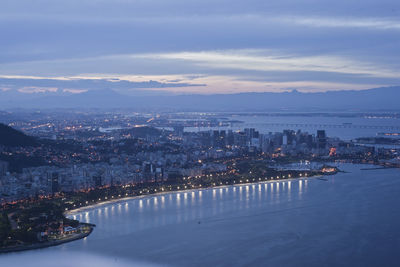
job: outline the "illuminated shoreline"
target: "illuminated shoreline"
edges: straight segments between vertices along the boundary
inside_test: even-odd
[[[195,188],[179,190],[175,190],[159,192],[133,196],[124,197],[116,199],[113,199],[86,205],[86,206],[68,210],[68,211],[64,212],[65,216],[75,215],[80,212],[91,210],[107,205],[117,203],[123,203],[131,200],[140,199],[144,199],[148,197],[159,196],[163,196],[174,193],[179,193],[196,192],[208,190],[213,189],[228,188],[241,186],[246,185],[264,184],[275,183],[285,181],[294,181],[312,179],[320,178],[325,176],[328,174],[322,175],[324,174],[318,174],[312,176],[284,178],[280,179],[266,180],[262,180],[249,182],[230,184],[212,186],[200,188]]]
[[[123,195],[121,191],[119,195],[111,194],[87,201],[72,205],[70,202],[63,212],[63,217],[70,219],[74,216],[73,220],[76,220],[75,215],[81,212],[97,209],[101,207],[116,203],[125,203],[131,200],[140,199],[148,199],[153,197],[192,192],[200,192],[208,190],[239,187],[260,184],[270,184],[295,181],[296,180],[303,181],[312,178],[318,178],[332,173],[326,173],[322,170],[309,170],[305,172],[300,172],[293,170],[287,170],[283,173],[273,176],[255,178],[247,177],[238,178],[238,177],[221,180],[217,178],[209,180],[198,180],[192,176],[192,180],[183,178],[180,182],[162,185],[142,184],[137,187],[130,185]],[[36,243],[28,243],[23,245],[11,247],[5,247],[0,249],[0,253],[15,252],[60,245],[69,242],[84,238],[90,235],[93,231],[95,226],[89,222],[83,222],[79,220],[78,234],[75,232],[71,234],[57,237],[58,239]],[[334,173],[338,173],[336,167]],[[125,189],[124,186],[119,189]],[[50,203],[54,201],[50,200]]]

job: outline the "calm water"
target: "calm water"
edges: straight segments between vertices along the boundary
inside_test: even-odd
[[[200,266],[392,266],[399,266],[400,236],[399,198],[400,194],[400,169],[393,169],[366,171],[359,170],[361,166],[345,164],[340,167],[349,172],[327,177],[327,181],[312,179],[236,186],[222,188],[174,193],[129,200],[124,202],[107,204],[77,212],[71,216],[77,219],[97,224],[95,231],[88,238],[56,247],[0,256],[0,266],[55,266],[56,261],[58,266],[126,266],[139,265]]]

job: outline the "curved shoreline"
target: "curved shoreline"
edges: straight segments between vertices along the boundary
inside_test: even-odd
[[[92,233],[95,226],[94,224],[86,223],[79,223],[82,225],[89,226],[90,230],[87,232],[78,234],[74,234],[74,235],[68,238],[61,240],[50,241],[46,241],[41,243],[36,243],[28,245],[22,245],[13,247],[5,248],[0,248],[0,254],[6,253],[17,252],[25,251],[30,250],[40,249],[59,245],[77,240],[82,239],[88,236]]]
[[[174,193],[198,191],[213,189],[232,187],[245,185],[260,184],[272,183],[286,181],[292,181],[310,179],[315,179],[330,175],[315,175],[313,176],[301,177],[297,177],[281,179],[269,180],[265,181],[265,180],[258,181],[224,185],[219,185],[201,188],[195,188],[179,190],[175,190],[160,192],[141,195],[135,196],[125,197],[117,199],[113,199],[105,201],[87,205],[88,206],[81,207],[74,209],[69,210],[64,213],[67,215],[73,215],[76,213],[82,212],[88,210],[94,209],[99,207],[105,205],[122,202],[128,202],[126,201],[156,196],[160,196],[169,194]]]
[[[121,198],[117,199],[111,199],[106,201],[90,204],[86,206],[73,209],[65,211],[64,213],[66,216],[81,212],[86,210],[98,208],[98,206],[107,205],[114,203],[125,202],[131,200],[149,197],[164,195],[174,193],[196,191],[210,190],[211,189],[232,187],[245,185],[258,184],[277,183],[275,182],[289,181],[302,180],[306,179],[323,177],[328,174],[316,174],[311,176],[301,177],[302,176],[296,177],[279,179],[267,180],[258,180],[234,184],[218,185],[201,188],[191,188],[180,190],[175,190],[160,192]],[[7,248],[0,248],[0,254],[7,253],[24,251],[38,249],[55,246],[81,239],[82,239],[88,236],[93,232],[95,225],[90,223],[84,222],[80,222],[80,225],[83,225],[91,227],[89,231],[85,233],[81,233],[62,240],[48,241],[41,243],[37,243],[28,245],[24,245]]]
[[[197,188],[178,190],[167,191],[147,194],[143,195],[120,198],[121,199],[113,199],[102,202],[99,202],[82,207],[77,208],[69,210],[64,212],[65,215],[71,215],[90,209],[94,209],[99,207],[97,206],[107,205],[120,202],[125,202],[131,200],[174,193],[193,191],[200,191],[213,189],[218,188],[223,188],[255,184],[260,184],[273,183],[285,181],[289,181],[302,180],[312,178],[317,178],[325,175],[315,175],[313,176],[288,178],[271,180],[263,180],[233,184],[223,185],[219,185],[201,188]],[[27,245],[24,245],[6,248],[0,248],[0,254],[25,251],[45,248],[55,246],[85,238],[93,232],[95,225],[90,223],[84,222],[80,222],[80,225],[90,226],[89,232],[77,234],[66,239],[61,240],[49,241]]]

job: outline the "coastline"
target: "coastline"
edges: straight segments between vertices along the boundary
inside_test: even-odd
[[[259,184],[273,183],[285,181],[291,181],[308,179],[313,178],[319,178],[337,173],[339,170],[334,173],[328,174],[318,173],[308,176],[300,176],[288,178],[273,179],[261,180],[261,178],[257,179],[254,178],[253,181],[244,181],[239,183],[227,184],[213,185],[206,187],[189,188],[185,189],[173,190],[161,192],[156,192],[140,195],[124,197],[116,199],[111,199],[104,201],[98,202],[81,207],[70,209],[64,212],[64,216],[72,215],[79,212],[87,210],[96,208],[103,205],[108,205],[114,203],[125,202],[130,200],[143,198],[164,195],[174,193],[187,192],[207,190],[217,188],[222,188],[240,186],[244,185]],[[82,239],[88,236],[93,232],[95,225],[90,223],[80,222],[80,225],[90,226],[90,230],[88,232],[76,234],[68,238],[60,240],[50,241],[46,241],[41,243],[37,243],[6,248],[0,248],[0,254],[5,253],[17,252],[38,249],[55,246],[81,239]]]
[[[28,245],[23,245],[6,248],[0,248],[0,254],[7,253],[18,252],[30,250],[40,249],[59,245],[77,240],[82,239],[88,236],[93,232],[95,226],[94,224],[86,223],[82,223],[81,221],[80,225],[84,225],[88,227],[89,227],[90,231],[83,233],[75,234],[72,236],[61,240],[47,241],[39,243],[36,243]]]

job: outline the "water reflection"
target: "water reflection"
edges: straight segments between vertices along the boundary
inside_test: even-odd
[[[126,214],[129,210],[129,206],[127,201],[124,206],[125,208],[125,209]]]
[[[177,193],[176,196],[176,202],[177,206],[180,206],[180,193]]]
[[[111,208],[111,215],[114,216],[115,210],[115,205],[112,205]]]
[[[186,191],[183,195],[183,199],[184,199],[183,203],[185,207],[188,205],[188,194]]]
[[[306,190],[308,186],[309,180],[269,181],[257,184],[247,184],[208,189],[170,193],[167,195],[154,195],[128,200],[124,203],[104,204],[90,212],[86,211],[72,216],[72,218],[84,221],[101,224],[118,217],[131,216],[130,224],[122,225],[118,231],[125,233],[129,233],[138,229],[145,229],[149,227],[196,220],[207,216],[211,218],[227,212],[235,212],[251,210],[251,207],[262,207],[275,206],[281,203],[283,195],[290,201],[293,192],[298,193],[299,200]],[[149,216],[154,216],[154,219],[149,222],[144,219]],[[107,232],[112,232],[117,231],[111,227]],[[204,204],[208,209],[198,208]],[[292,191],[294,184],[296,191]]]
[[[300,199],[301,199],[302,193],[303,187],[302,189],[303,185],[303,181],[301,180],[299,180],[299,190],[298,194]]]

